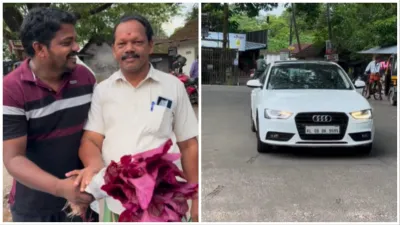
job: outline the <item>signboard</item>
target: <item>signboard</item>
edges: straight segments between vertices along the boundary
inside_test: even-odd
[[[329,61],[331,61],[338,62],[339,60],[338,54],[333,54],[329,55],[325,55],[325,59]]]
[[[207,37],[204,37],[205,40],[202,40],[202,47],[218,48],[222,48],[223,46],[223,33],[219,32],[209,32]],[[246,34],[230,33],[228,34],[229,48],[232,49],[237,49],[240,51],[245,51],[246,49]]]

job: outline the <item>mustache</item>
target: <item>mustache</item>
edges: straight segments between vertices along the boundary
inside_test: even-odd
[[[133,52],[129,52],[131,53],[125,53],[121,58],[121,60],[126,60],[128,58],[140,58],[140,55],[137,54]]]
[[[66,56],[68,57],[66,58],[78,55],[78,52],[74,52],[76,51],[72,52]]]

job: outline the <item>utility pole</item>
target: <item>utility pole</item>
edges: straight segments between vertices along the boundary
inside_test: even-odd
[[[228,41],[228,28],[229,12],[229,7],[228,3],[224,3],[223,25],[223,49],[226,49]]]
[[[294,28],[297,41],[298,45],[299,52],[301,51],[301,47],[299,35],[296,22],[295,11],[295,5],[296,4],[292,3],[292,14],[293,24]]]
[[[292,44],[292,38],[293,34],[292,33],[293,21],[293,17],[291,14],[289,17],[290,26],[289,39],[289,46],[293,45]]]
[[[328,28],[329,34],[329,40],[332,41],[332,30],[330,16],[330,4],[328,3],[326,3],[327,17]]]

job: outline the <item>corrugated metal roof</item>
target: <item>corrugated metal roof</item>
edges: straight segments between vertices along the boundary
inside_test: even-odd
[[[393,46],[387,47],[376,47],[366,50],[358,52],[358,53],[363,54],[397,54],[397,45]]]
[[[258,43],[246,41],[246,43],[245,50],[248,51],[246,50],[251,50],[264,49],[266,46],[266,44],[260,43]]]
[[[245,49],[246,51],[249,50],[264,49],[266,46],[266,44],[251,42],[246,41]],[[222,48],[222,41],[214,41],[202,40],[201,45],[202,43],[202,47],[215,48]]]

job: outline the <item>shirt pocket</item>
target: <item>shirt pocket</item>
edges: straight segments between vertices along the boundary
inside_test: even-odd
[[[147,126],[146,126],[148,131],[153,134],[157,136],[165,137],[166,136],[170,136],[170,135],[172,131],[172,110],[167,107],[158,105],[154,105],[153,109],[150,113],[149,118],[149,122]]]

